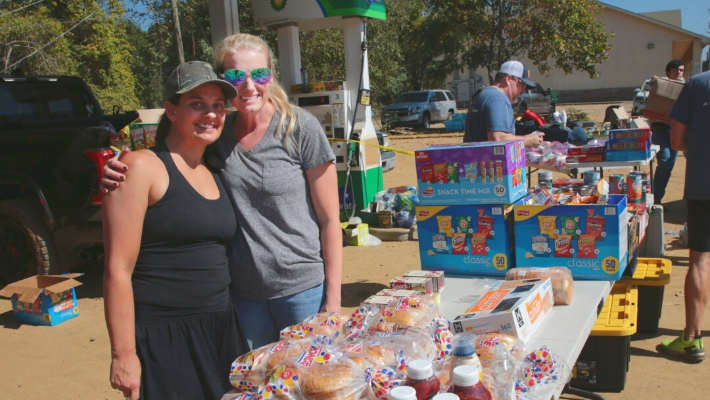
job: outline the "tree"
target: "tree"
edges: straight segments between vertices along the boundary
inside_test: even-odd
[[[597,77],[596,66],[608,57],[611,49],[604,27],[596,18],[602,8],[596,0],[431,0],[427,1],[430,16],[424,25],[434,40],[438,40],[441,48],[441,59],[436,68],[444,73],[465,66],[472,68],[485,67],[488,72],[489,82],[493,81],[493,73],[507,60],[527,56],[542,74],[548,74],[552,66],[562,69],[566,73],[572,73],[574,69],[587,72],[591,78]]]

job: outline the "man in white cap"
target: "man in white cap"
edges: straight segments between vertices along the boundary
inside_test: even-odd
[[[529,71],[520,61],[507,61],[500,68],[495,77],[493,85],[482,90],[473,100],[467,114],[465,128],[464,142],[498,141],[507,140],[525,140],[525,147],[537,147],[542,143],[544,133],[536,132],[523,136],[515,136],[515,118],[511,103],[517,102],[521,94],[525,92],[527,86],[536,87],[536,83],[529,79]]]

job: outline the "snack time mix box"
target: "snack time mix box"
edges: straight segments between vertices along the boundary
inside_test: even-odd
[[[506,204],[513,203],[527,193],[527,183],[524,144],[522,140],[508,141],[466,143],[455,145],[436,145],[417,150],[415,154],[420,205],[494,204]]]
[[[514,267],[515,259],[511,251],[512,247],[511,227],[513,204],[506,205],[465,205],[443,206],[416,206],[416,212],[421,265],[423,270],[441,270],[447,273],[504,276],[509,268]],[[521,205],[527,196],[516,203]]]
[[[564,266],[570,269],[575,279],[601,280],[619,280],[626,267],[628,260],[628,234],[627,195],[610,195],[606,205],[587,204],[575,205],[516,205],[513,210],[516,260],[516,267],[541,267]]]

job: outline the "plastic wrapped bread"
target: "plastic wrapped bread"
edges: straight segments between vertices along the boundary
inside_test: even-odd
[[[508,270],[505,279],[508,280],[533,279],[543,279],[549,277],[551,280],[555,305],[567,305],[571,303],[573,294],[573,279],[571,271],[565,267],[527,267],[523,268],[515,268]]]

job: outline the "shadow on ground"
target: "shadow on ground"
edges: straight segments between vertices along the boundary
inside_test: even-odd
[[[351,307],[359,307],[362,302],[373,294],[387,288],[384,284],[362,281],[358,281],[351,283],[343,284],[342,287],[342,302],[341,300],[342,307],[350,308]]]

